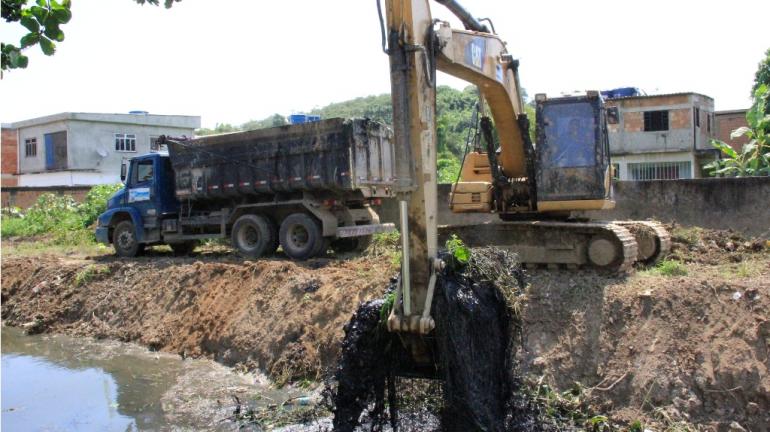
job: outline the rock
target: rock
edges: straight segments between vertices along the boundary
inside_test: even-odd
[[[730,423],[728,430],[730,432],[746,432],[746,429],[741,426],[738,422],[734,421]]]
[[[759,407],[757,403],[753,402],[749,402],[746,407],[746,410],[748,414],[753,416],[759,413]]]

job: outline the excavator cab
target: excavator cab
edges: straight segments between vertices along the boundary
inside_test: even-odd
[[[536,171],[537,203],[539,212],[602,209],[611,206],[610,159],[604,108],[602,100],[598,92],[589,92],[584,96],[565,97],[549,99],[544,95],[536,95],[536,122],[537,126],[536,151]]]

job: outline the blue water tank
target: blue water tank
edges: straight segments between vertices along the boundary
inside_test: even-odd
[[[307,120],[307,116],[303,114],[292,114],[288,116],[289,123],[292,124],[301,124],[306,122]]]
[[[601,95],[606,99],[620,98],[627,97],[639,96],[644,95],[642,91],[635,87],[622,87],[609,90],[601,91]]]
[[[288,116],[288,120],[290,124],[300,124],[309,122],[320,121],[320,115],[298,114],[292,114]]]

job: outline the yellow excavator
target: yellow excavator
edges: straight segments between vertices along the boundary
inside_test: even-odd
[[[384,52],[389,55],[397,184],[394,190],[398,193],[403,256],[401,277],[395,304],[388,320],[389,330],[427,335],[435,326],[430,311],[437,275],[444,263],[438,258],[438,240],[454,231],[468,244],[496,245],[514,249],[525,264],[574,267],[587,266],[618,272],[629,270],[636,261],[653,262],[670,248],[669,234],[658,223],[639,221],[593,221],[573,218],[574,211],[613,209],[610,157],[604,108],[598,91],[579,96],[550,99],[543,95],[536,96],[537,144],[531,141],[518,78],[518,61],[507,51],[506,44],[495,32],[492,20],[475,18],[455,0],[436,0],[458,17],[465,29],[454,29],[446,22],[432,19],[428,0],[384,0],[384,7],[378,2]],[[478,128],[482,139],[464,158],[459,179],[452,187],[450,206],[453,212],[496,213],[504,222],[439,230],[437,218],[436,121],[436,73],[437,69],[476,85],[490,116],[481,117]]]

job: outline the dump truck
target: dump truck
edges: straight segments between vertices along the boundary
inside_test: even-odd
[[[330,247],[339,253],[364,249],[373,234],[394,229],[393,224],[381,224],[373,207],[379,200],[393,196],[393,185],[399,181],[394,172],[392,132],[386,125],[366,119],[328,119],[266,129],[210,136],[193,139],[161,136],[158,143],[167,145],[168,153],[152,153],[132,158],[121,166],[121,177],[126,185],[108,200],[108,208],[97,220],[96,237],[101,243],[112,244],[118,256],[134,257],[147,246],[167,244],[178,254],[188,253],[202,239],[230,239],[233,247],[245,257],[254,258],[274,253],[279,245],[288,257],[302,261],[326,252]]]

